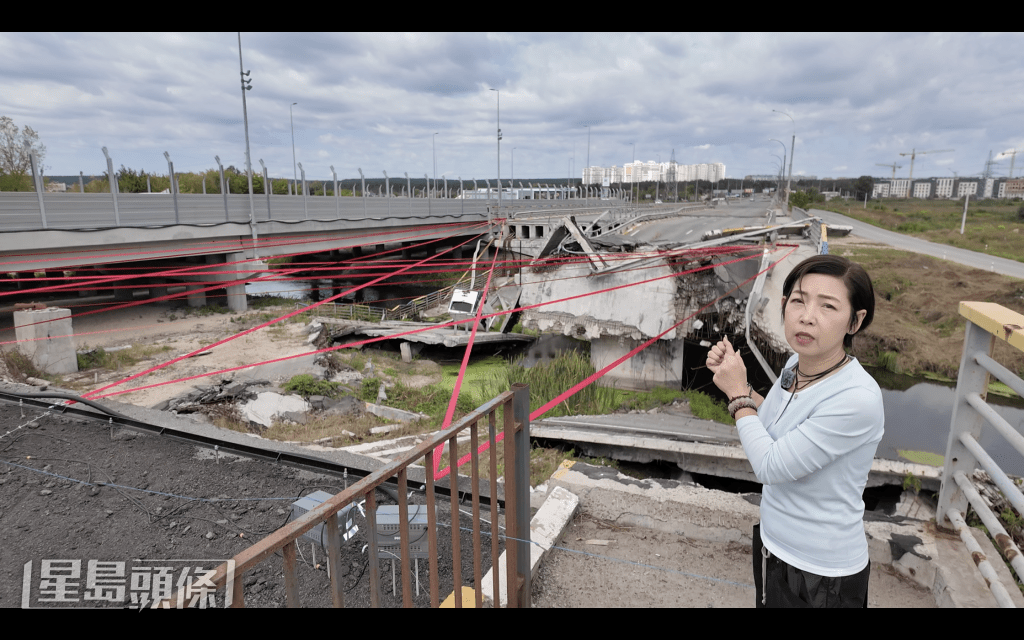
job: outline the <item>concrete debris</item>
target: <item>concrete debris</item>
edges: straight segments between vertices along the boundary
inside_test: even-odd
[[[249,387],[270,385],[269,381],[262,380],[241,382],[235,382],[231,380],[223,380],[219,385],[197,385],[188,393],[159,403],[151,408],[159,410],[175,411],[179,413],[189,413],[197,411],[205,404],[211,404],[229,401],[247,400],[256,397],[254,393],[249,391]]]
[[[304,413],[310,410],[310,404],[300,397],[292,395],[286,396],[271,392],[263,392],[258,394],[256,398],[241,405],[240,409],[245,420],[267,427],[272,427],[274,419],[283,417],[287,413],[291,412]]]
[[[411,422],[428,418],[425,414],[416,413],[372,403],[366,402],[365,407],[366,411],[383,418],[399,422]]]

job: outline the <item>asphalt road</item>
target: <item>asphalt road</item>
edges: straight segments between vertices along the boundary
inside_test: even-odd
[[[942,244],[935,243],[879,228],[834,212],[811,209],[808,214],[822,218],[826,223],[852,226],[854,235],[869,241],[887,244],[901,250],[924,254],[983,270],[992,270],[1014,278],[1024,279],[1024,263]]]

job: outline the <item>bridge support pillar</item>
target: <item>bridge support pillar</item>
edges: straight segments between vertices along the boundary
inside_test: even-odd
[[[157,279],[149,286],[149,298],[157,298],[169,295],[169,290],[165,279]]]
[[[203,291],[197,291],[204,288],[202,285],[187,285],[186,289],[189,293],[187,295],[187,306],[196,308],[206,306],[206,293]]]
[[[409,247],[411,243],[407,242],[402,242],[402,248],[401,253],[402,259],[406,260],[411,259],[411,250]]]
[[[115,301],[122,302],[128,301],[132,301],[134,298],[133,290],[128,288],[118,288],[114,290],[114,295]]]
[[[15,338],[19,343],[19,349],[42,371],[53,374],[73,373],[78,371],[77,358],[70,309],[49,307],[39,310],[14,311]]]

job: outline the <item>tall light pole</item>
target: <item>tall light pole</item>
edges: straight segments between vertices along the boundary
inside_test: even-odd
[[[500,211],[501,203],[500,165],[500,142],[502,138],[500,126],[500,90],[492,88],[490,90],[496,92],[497,96],[497,109],[496,113],[497,117],[497,162],[498,184],[498,208]]]
[[[516,148],[515,147],[512,149],[511,158],[511,170],[510,168],[511,176],[510,181],[512,182],[513,190],[514,188],[514,152]]]
[[[788,114],[774,109],[773,111],[787,116],[793,122],[794,130],[792,138],[789,160],[789,173],[787,185],[786,200],[786,210],[788,211],[789,196],[791,191],[792,169],[793,158],[795,147],[795,120]]]
[[[297,105],[297,103],[292,103],[289,107],[290,114],[291,128],[292,141],[293,153],[293,175],[294,181],[297,185],[297,174],[296,161],[295,146],[294,129],[294,125],[292,109],[293,106]]]
[[[246,95],[246,91],[251,89],[251,79],[247,79],[250,73],[249,71],[243,71],[242,56],[240,35],[240,31],[238,34],[240,66],[240,74],[242,89],[244,126],[246,147],[246,168],[248,179],[248,187],[250,210],[250,224],[253,240],[253,257],[258,259],[257,236],[254,211],[252,170],[250,156],[250,148],[247,119]]]

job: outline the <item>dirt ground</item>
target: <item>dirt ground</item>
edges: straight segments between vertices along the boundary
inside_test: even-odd
[[[219,462],[208,451],[157,437],[117,429],[112,436],[105,424],[51,414],[32,424],[25,424],[42,412],[26,408],[24,419],[16,405],[0,405],[2,432],[24,425],[0,441],[0,475],[0,607],[21,607],[26,562],[34,562],[29,586],[30,606],[124,606],[124,602],[83,602],[88,560],[125,562],[128,577],[140,558],[170,563],[174,559],[228,559],[286,522],[293,500],[319,489],[335,494],[343,489],[342,480],[257,461],[223,456]],[[369,607],[369,577],[365,518],[355,515],[360,531],[343,546],[342,566],[346,579],[346,607]],[[302,606],[323,607],[332,605],[322,547],[305,539],[300,543],[299,576]],[[41,604],[40,562],[55,559],[81,560],[76,604]],[[246,607],[282,607],[285,602],[281,555],[274,555],[244,578]],[[441,526],[438,537],[440,598],[452,592],[451,528]],[[382,606],[401,606],[401,577],[398,573],[397,597],[392,595],[391,563],[383,559],[380,564]],[[472,534],[464,529],[460,533],[463,584],[473,586]],[[421,593],[413,598],[416,607],[429,607],[428,562],[419,561]],[[438,500],[438,523],[450,523],[450,509],[446,500]],[[484,539],[481,550],[484,573],[490,562],[490,542]],[[460,527],[472,527],[471,517],[460,514]],[[413,494],[411,504],[424,504],[424,496]],[[378,493],[381,504],[395,502]],[[220,498],[215,503],[188,498]],[[313,554],[321,568],[313,568]]]
[[[966,322],[958,312],[959,303],[964,300],[995,302],[1020,313],[1024,313],[1024,281],[922,255],[895,251],[890,247],[866,243],[854,236],[830,239],[831,252],[861,263],[872,277],[876,295],[875,317],[872,325],[854,339],[854,355],[866,363],[879,363],[879,354],[886,352],[895,352],[898,372],[912,375],[933,374],[951,379],[957,378]],[[1024,353],[997,341],[994,358],[1015,372],[1024,373]]]
[[[259,318],[275,311],[251,311],[239,315],[219,314],[183,316],[182,308],[160,303],[153,305],[143,305],[113,314],[101,313],[75,318],[76,346],[78,350],[101,347],[106,348],[127,345],[150,345],[166,350],[155,353],[153,357],[124,370],[102,373],[97,377],[92,373],[65,376],[65,380],[73,384],[84,393],[104,386],[192,352],[262,323]],[[186,359],[103,393],[132,389],[235,367],[313,351],[315,347],[306,344],[306,324],[285,322],[258,330],[211,349],[207,354]],[[118,394],[112,397],[118,401],[149,407],[180,394],[199,384],[213,384],[220,380],[208,377]],[[279,366],[280,378],[293,369],[298,373],[298,363],[292,361]],[[223,376],[229,378],[246,373],[230,373]],[[276,312],[274,318],[285,313],[283,309]]]
[[[719,543],[697,540],[650,529],[618,526],[580,513],[564,533],[557,549],[553,550],[533,578],[533,606],[540,608],[580,608],[666,607],[677,608],[753,608],[755,604],[751,547],[736,543]],[[909,582],[885,566],[872,563],[868,607],[936,608],[932,593]],[[607,541],[607,545],[587,544],[595,540]]]

